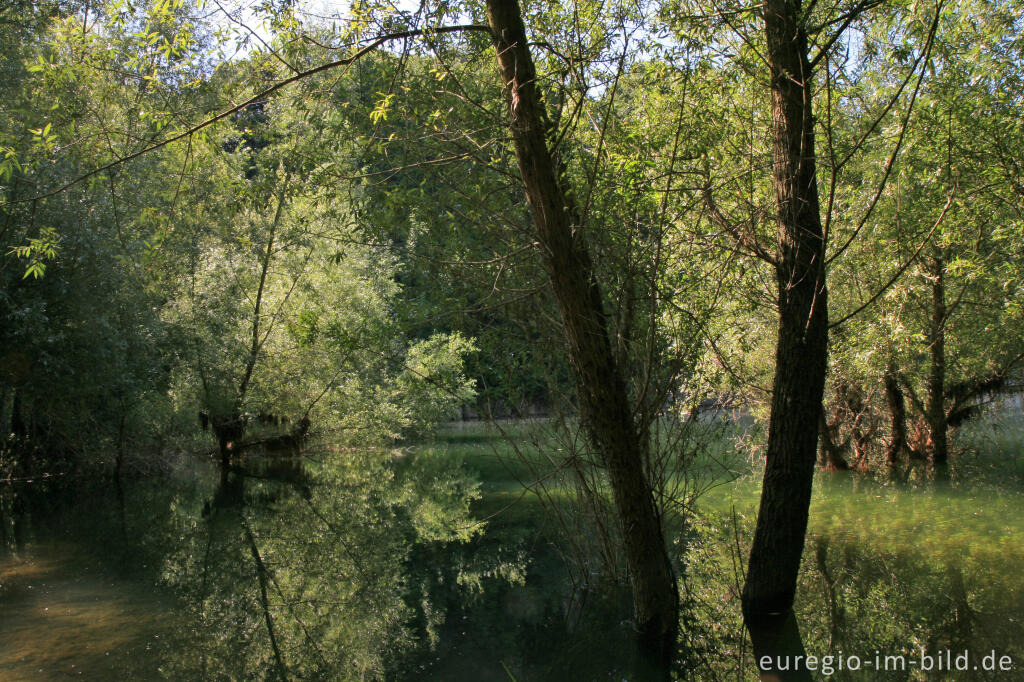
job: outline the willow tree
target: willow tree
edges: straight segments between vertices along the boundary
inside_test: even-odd
[[[921,83],[919,100],[906,131],[903,151],[890,162],[892,180],[868,228],[839,265],[844,285],[838,300],[840,319],[857,313],[849,328],[840,371],[860,379],[868,397],[881,377],[888,405],[867,404],[867,412],[887,411],[890,425],[886,461],[895,465],[904,451],[944,468],[952,449],[949,434],[977,412],[987,396],[1009,378],[1022,359],[1018,299],[1022,207],[1016,158],[1020,158],[1021,67],[1019,41],[1014,41],[1012,27],[1020,15],[1020,2],[958,3],[934,29],[930,76]],[[865,32],[866,60],[874,76],[861,90],[859,105],[876,106],[898,87],[900,66],[928,47],[929,35],[879,21]],[[882,166],[877,148],[859,162],[865,175]],[[848,187],[853,202],[867,200],[862,187]],[[875,265],[893,260],[895,274]]]
[[[434,334],[412,339],[403,327],[398,304],[397,260],[387,248],[365,245],[354,232],[352,211],[342,188],[311,181],[311,172],[344,146],[329,128],[314,129],[291,102],[273,97],[256,111],[249,110],[197,151],[196,166],[206,170],[182,191],[192,206],[164,247],[180,255],[164,274],[168,296],[163,313],[184,347],[174,368],[172,395],[179,410],[193,423],[196,411],[218,440],[223,472],[227,472],[234,451],[245,445],[279,443],[300,444],[311,425],[343,441],[357,434],[362,443],[386,442],[414,433],[421,434],[455,413],[460,404],[473,398],[473,384],[463,375],[463,357],[473,350],[472,343],[458,334]]]
[[[397,94],[381,93],[365,140],[368,149],[392,137],[401,140],[386,161],[368,154],[361,170],[385,168],[388,176],[422,178],[423,167],[447,164],[483,175],[459,178],[461,192],[447,192],[443,176],[431,197],[421,187],[407,188],[397,179],[388,208],[415,206],[398,219],[412,221],[432,212],[442,216],[440,222],[462,227],[450,261],[470,252],[482,233],[511,241],[513,254],[537,252],[558,313],[557,327],[573,370],[579,416],[608,483],[634,598],[635,621],[643,645],[657,667],[666,672],[677,647],[678,599],[675,574],[667,552],[648,467],[651,440],[644,419],[662,409],[660,388],[630,392],[631,367],[615,345],[623,346],[608,311],[610,283],[595,256],[601,223],[595,219],[593,172],[604,161],[605,139],[596,140],[596,154],[574,139],[578,108],[593,104],[574,71],[562,85],[547,61],[539,71],[529,48],[526,26],[519,3],[486,3],[487,27],[496,52],[501,90],[495,90],[492,72],[478,67],[481,54],[493,60],[493,53],[470,38],[440,44],[438,28],[421,31],[437,61],[436,74],[425,82],[408,77],[422,68],[422,54],[410,49],[392,57],[394,73],[380,81]],[[534,6],[530,18],[538,38],[557,43],[563,38],[555,27],[562,14],[558,7]],[[495,256],[494,291],[504,282],[503,268],[532,273],[532,263]],[[505,212],[493,216],[489,227],[473,219],[483,207],[494,206],[496,193]],[[608,55],[602,39],[595,39],[580,56],[593,62],[595,50]],[[416,149],[417,157],[402,149],[411,135],[428,136]],[[446,238],[443,226],[425,229],[419,239]],[[572,168],[566,160],[577,152],[586,161]],[[463,119],[451,115],[450,107],[469,111]],[[614,117],[602,101],[599,116]],[[528,213],[523,211],[522,200],[508,198],[525,194]],[[424,89],[436,98],[427,106]],[[465,10],[471,15],[481,8],[472,4]],[[504,164],[510,151],[515,155],[509,167]],[[495,225],[513,234],[508,237],[495,230]],[[478,192],[465,191],[471,181]],[[479,25],[464,28],[478,34]],[[503,99],[508,108],[493,106]],[[447,205],[439,195],[454,199]],[[608,34],[603,26],[594,33]]]
[[[766,0],[754,10],[738,4],[709,11],[699,2],[685,4],[674,19],[693,54],[687,68],[724,88],[733,96],[721,103],[705,91],[703,148],[692,172],[703,179],[703,201],[697,223],[711,226],[697,236],[737,256],[744,265],[736,278],[741,320],[753,320],[767,331],[771,319],[777,332],[756,337],[731,332],[728,326],[743,326],[732,319],[715,325],[740,339],[730,348],[712,338],[715,355],[756,402],[767,401],[768,428],[764,482],[742,602],[748,626],[777,619],[791,612],[807,527],[829,354],[829,330],[863,312],[851,310],[830,325],[828,273],[870,229],[872,217],[887,187],[929,59],[937,12],[905,21],[915,26],[916,49],[891,70],[899,77],[887,100],[860,104],[857,98],[869,60],[856,58],[854,34],[864,30],[869,12],[887,11],[871,0],[827,6],[795,0]],[[883,281],[868,295],[881,296],[892,281]],[[846,183],[859,189],[858,201],[850,200]],[[897,24],[906,14],[902,8],[891,8]],[[902,269],[881,269],[897,279]]]
[[[622,528],[623,545],[633,591],[635,617],[643,645],[664,665],[670,662],[675,651],[678,622],[678,593],[650,486],[643,469],[643,454],[648,445],[642,440],[633,419],[634,406],[627,390],[623,370],[613,354],[603,293],[595,273],[582,211],[550,146],[557,141],[540,90],[518,0],[488,0],[487,14],[509,110],[509,128],[541,255],[559,311],[570,360],[574,370],[582,418],[590,438],[605,465]]]

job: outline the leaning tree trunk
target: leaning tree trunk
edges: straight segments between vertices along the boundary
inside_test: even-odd
[[[779,299],[779,327],[763,490],[742,600],[744,616],[748,625],[791,610],[806,532],[827,362],[827,303],[824,262],[824,242],[816,180],[811,72],[806,35],[796,0],[765,0],[764,15],[771,80],[773,129],[773,182],[776,196],[779,243],[776,271]]]
[[[275,252],[275,241],[284,212],[286,194],[289,183],[290,176],[287,172],[278,190],[276,208],[271,224],[266,246],[261,257],[258,287],[253,304],[253,309],[250,327],[250,342],[243,373],[233,398],[231,408],[223,413],[211,415],[212,428],[218,439],[221,462],[222,478],[231,466],[232,451],[245,434],[247,426],[246,421],[242,414],[242,407],[249,390],[256,365],[261,356],[268,333],[262,324],[268,277]]]
[[[612,350],[601,291],[598,285],[577,207],[563,183],[564,179],[549,148],[548,137],[553,133],[535,81],[536,77],[517,0],[487,0],[487,12],[511,115],[510,130],[543,261],[559,311],[574,373],[582,417],[590,439],[607,470],[622,530],[624,550],[632,586],[635,615],[642,643],[661,665],[670,662],[675,649],[678,625],[678,591],[663,538],[660,520],[642,464],[646,444],[641,441],[634,420],[624,378]]]
[[[948,458],[948,438],[947,417],[945,409],[945,377],[946,369],[945,346],[945,329],[947,314],[945,298],[944,275],[945,263],[941,250],[936,246],[931,263],[932,301],[929,336],[931,361],[927,391],[927,417],[929,432],[930,452],[933,464],[939,467],[946,466]]]

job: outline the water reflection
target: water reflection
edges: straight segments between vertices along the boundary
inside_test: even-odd
[[[250,458],[218,480],[210,476],[177,485],[129,485],[122,496],[108,485],[89,490],[8,489],[3,492],[3,554],[0,560],[0,596],[6,616],[0,632],[4,646],[0,664],[4,677],[87,668],[94,676],[117,670],[137,678],[204,679],[233,678],[371,679],[385,676],[409,651],[443,624],[446,610],[434,606],[439,590],[469,590],[487,576],[512,575],[523,570],[508,564],[520,558],[480,553],[472,565],[452,563],[446,549],[469,543],[483,530],[469,512],[477,487],[465,470],[426,458],[396,465],[390,452],[346,452],[302,458]],[[79,615],[62,630],[42,615],[63,609]],[[141,592],[158,584],[163,603]],[[89,645],[83,648],[66,636],[72,631]],[[88,574],[99,575],[96,586],[81,579]],[[131,638],[108,638],[118,633],[132,633]],[[68,580],[73,594],[61,596]]]
[[[754,661],[760,671],[760,679],[764,682],[784,682],[810,681],[812,677],[807,661],[807,656],[795,614],[791,610],[785,613],[748,619],[746,623],[751,640]],[[818,668],[816,662],[813,667]]]
[[[81,672],[89,679],[386,679],[645,680],[632,646],[629,591],[596,581],[589,592],[574,592],[544,524],[544,508],[528,497],[511,509],[499,486],[482,496],[474,477],[454,459],[426,449],[418,455],[397,456],[387,452],[320,452],[300,458],[249,458],[222,477],[212,470],[185,471],[171,480],[126,482],[120,492],[110,481],[0,489],[0,679],[49,679]],[[823,657],[893,655],[920,657],[920,650],[994,652],[1024,662],[1019,626],[1024,616],[1021,497],[1010,493],[855,483],[847,478],[818,486],[795,610],[796,619],[767,624],[751,641],[742,625],[738,599],[753,514],[708,512],[686,530],[687,567],[678,678],[690,680],[757,680],[756,657],[781,652],[817,656],[820,676]],[[835,668],[828,679],[950,679],[950,675],[913,670],[864,673]],[[956,680],[990,679],[980,672],[961,671]],[[776,669],[779,679],[803,679]],[[480,525],[498,509],[508,510]]]
[[[710,512],[696,526],[691,553],[693,641],[698,648],[697,669],[688,679],[759,679],[755,663],[764,655],[772,657],[772,674],[761,674],[761,680],[833,679],[838,680],[959,680],[1017,679],[1024,660],[1024,583],[1019,568],[1024,560],[1024,536],[1021,532],[1024,502],[1019,494],[1007,490],[928,483],[895,485],[848,478],[818,482],[798,586],[794,620],[787,615],[745,631],[738,610],[742,565],[755,520],[746,507],[732,513]],[[986,654],[1013,661],[1013,672],[984,670]],[[803,656],[803,671],[795,670],[795,657]],[[788,662],[788,670],[779,670],[777,656]],[[949,669],[960,655],[963,669]],[[948,657],[941,670],[936,657]]]
[[[443,621],[445,612],[434,607],[433,583],[422,574],[441,570],[452,583],[459,584],[458,570],[443,562],[430,566],[410,560],[427,544],[442,547],[467,543],[482,530],[469,514],[476,487],[462,469],[438,467],[427,458],[396,467],[389,453],[350,452],[326,456],[326,462],[307,462],[294,458],[252,459],[222,478],[213,495],[199,507],[175,506],[174,522],[181,532],[163,563],[163,579],[180,594],[192,625],[194,656],[171,659],[163,671],[175,679],[263,676],[282,679],[371,679],[386,676],[391,667]]]
[[[813,641],[819,651],[836,655],[841,652],[863,658],[866,667],[875,666],[876,653],[883,664],[888,655],[895,660],[888,670],[874,673],[874,679],[946,679],[969,680],[992,679],[992,672],[981,669],[981,657],[994,651],[1000,656],[1010,656],[1019,668],[1022,662],[1021,624],[1024,614],[1024,592],[1019,570],[1019,556],[972,552],[962,546],[959,558],[910,550],[894,550],[862,545],[834,532],[825,532],[812,539],[813,566],[809,566],[800,584],[805,596],[800,613],[806,641]],[[973,659],[967,670],[952,671],[935,667],[930,671],[921,671],[923,656],[935,657],[950,651],[953,657],[965,652]],[[863,679],[864,672],[848,670],[835,673],[833,679]],[[979,536],[974,545],[982,545],[991,540]]]

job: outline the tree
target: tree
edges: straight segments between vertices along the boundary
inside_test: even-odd
[[[90,168],[98,150],[121,150],[153,132],[138,112],[165,93],[134,91],[124,87],[116,50],[90,51],[95,45],[72,5],[18,4],[26,10],[25,25],[5,15],[4,28],[13,30],[4,71],[18,76],[4,82],[8,104],[0,121],[4,157],[0,164],[4,200],[0,236],[3,245],[0,352],[5,368],[2,384],[5,439],[13,431],[26,452],[64,460],[61,465],[103,462],[107,451],[116,453],[115,471],[121,471],[129,443],[149,438],[158,413],[167,406],[161,394],[166,387],[164,330],[156,318],[159,294],[150,288],[145,262],[149,254],[147,214],[132,198],[140,179],[112,171],[48,199],[35,196],[43,185],[60,184]],[[161,196],[161,174],[147,185],[153,196]],[[156,155],[145,162],[149,170],[160,169],[163,159]],[[38,32],[30,38],[24,28],[34,22]],[[119,136],[110,131],[120,125],[127,131]],[[147,208],[158,213],[159,200]]]
[[[757,642],[758,622],[787,614],[792,606],[805,536],[819,434],[830,435],[821,410],[829,355],[829,298],[826,287],[827,269],[857,238],[887,183],[891,161],[883,167],[874,183],[854,180],[876,195],[864,211],[839,214],[845,206],[837,189],[852,174],[850,164],[869,142],[883,139],[874,133],[884,120],[897,122],[894,156],[900,149],[907,120],[889,114],[897,100],[912,109],[918,90],[905,95],[905,87],[927,62],[935,23],[908,70],[889,105],[847,110],[836,92],[836,81],[859,72],[842,57],[850,26],[859,26],[873,2],[827,7],[797,2],[768,0],[753,14],[738,6],[709,13],[698,3],[678,25],[693,21],[702,33],[683,33],[695,43],[691,64],[736,90],[736,96],[720,105],[704,105],[723,121],[718,136],[710,133],[695,173],[704,175],[702,211],[713,231],[706,239],[713,244],[724,235],[732,239],[729,249],[750,264],[738,274],[738,294],[755,303],[752,313],[762,323],[769,311],[777,315],[774,356],[768,358],[763,340],[739,335],[741,353],[763,348],[762,361],[774,374],[770,392],[749,372],[737,372],[712,336],[714,353],[738,385],[764,391],[770,401],[764,484],[743,597],[743,612]],[[818,182],[827,177],[825,202],[819,199]],[[715,326],[740,327],[730,317]],[[824,155],[817,153],[819,135],[826,142]],[[770,174],[770,188],[758,179]],[[762,27],[755,34],[751,17]],[[770,110],[763,107],[770,92]],[[758,78],[767,69],[767,81]]]
[[[836,112],[879,109],[892,101],[895,116],[886,129],[903,142],[895,154],[883,137],[868,140],[860,157],[838,185],[837,205],[867,204],[875,208],[857,238],[832,265],[838,287],[832,298],[837,315],[832,372],[839,406],[841,393],[858,397],[859,409],[841,409],[845,417],[839,425],[854,441],[867,440],[857,451],[863,467],[883,421],[890,423],[884,462],[895,467],[906,452],[913,460],[931,457],[941,470],[950,451],[949,433],[977,412],[987,398],[1012,373],[1022,349],[1013,290],[1019,258],[1012,246],[1019,223],[1019,208],[1005,189],[1013,185],[1003,160],[1016,139],[1005,108],[1019,88],[1019,74],[1009,55],[1015,48],[990,32],[1002,33],[1017,14],[1008,6],[988,6],[984,21],[969,20],[980,12],[966,4],[936,17],[899,12],[882,15],[865,31],[862,74],[848,79],[840,92],[851,101]],[[930,53],[929,69],[909,84],[917,97],[897,103],[895,97],[908,83],[905,66]],[[834,139],[837,148],[852,144],[845,124]],[[980,42],[992,45],[992,58],[980,58],[973,47]],[[884,172],[891,178],[884,192],[876,192],[877,181],[866,182]]]
[[[822,399],[827,363],[828,306],[825,282],[825,246],[817,188],[813,102],[813,71],[810,63],[808,39],[799,4],[788,0],[766,0],[763,8],[767,59],[770,67],[773,127],[773,179],[778,210],[779,250],[775,266],[778,289],[779,323],[764,483],[743,595],[743,611],[748,621],[791,610],[808,518]]]
[[[526,196],[529,203],[542,256],[559,309],[575,377],[582,418],[594,446],[605,463],[623,530],[623,541],[633,589],[636,622],[643,643],[666,670],[675,650],[678,621],[678,594],[650,487],[642,467],[642,452],[648,445],[639,438],[623,374],[611,349],[602,291],[595,275],[580,213],[548,146],[553,132],[536,80],[536,71],[529,51],[522,13],[516,0],[488,0],[487,9],[500,71],[510,110],[510,129]]]
[[[256,424],[289,424],[287,434],[269,437],[299,443],[314,421],[319,429],[333,429],[341,439],[351,429],[367,444],[427,431],[473,396],[473,384],[463,376],[463,357],[473,351],[472,343],[458,334],[435,334],[423,339],[408,339],[396,314],[395,259],[384,249],[359,244],[345,200],[329,188],[310,185],[309,174],[334,145],[330,133],[315,134],[285,102],[274,102],[237,120],[237,127],[209,145],[200,156],[207,172],[192,196],[192,213],[178,229],[179,248],[190,256],[172,272],[168,286],[173,295],[165,308],[166,319],[178,330],[185,349],[176,368],[173,391],[180,412],[189,415],[200,409],[217,437],[223,472],[228,470],[233,452],[247,445],[243,438]],[[300,142],[283,134],[307,128]],[[234,200],[225,206],[222,196],[233,196]]]

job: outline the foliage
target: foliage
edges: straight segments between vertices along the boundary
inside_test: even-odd
[[[544,500],[560,550],[579,586],[623,579],[618,526],[605,467],[583,441],[563,328],[522,188],[501,87],[480,1],[432,2],[409,12],[376,0],[354,3],[344,20],[316,17],[300,2],[265,2],[251,8],[176,0],[95,3],[17,0],[0,7],[0,464],[5,478],[74,466],[165,468],[169,449],[209,450],[196,416],[224,427],[223,447],[301,441],[305,418],[333,445],[354,448],[424,440],[465,406],[484,416],[552,415],[551,429],[511,434],[503,461]],[[746,653],[734,608],[747,520],[713,516],[686,523],[703,491],[701,466],[719,456],[721,424],[700,423],[701,408],[738,407],[762,426],[770,404],[780,286],[775,266],[780,240],[772,181],[773,125],[761,9],[742,3],[582,1],[522,4],[559,179],[579,211],[575,237],[586,241],[615,359],[625,376],[642,466],[666,525],[680,532],[670,549],[684,578],[714,583],[709,592],[686,603],[693,657],[719,657],[716,672],[737,673]],[[949,432],[961,459],[952,476],[973,477],[975,420],[1002,389],[1018,389],[1024,352],[1024,114],[1024,11],[1019,0],[809,3],[801,20],[808,31],[831,324],[824,432],[863,474],[893,464],[882,452],[898,438],[893,385],[907,408],[908,441],[899,456],[926,457]],[[388,657],[416,647],[406,624],[415,619],[430,642],[444,630],[430,595],[442,590],[437,576],[411,580],[385,558],[469,543],[480,529],[469,518],[473,487],[428,459],[413,459],[402,478],[372,454],[319,474],[318,485],[335,489],[309,542],[282,520],[238,504],[177,511],[182,551],[167,567],[168,582],[187,584],[201,554],[200,526],[227,546],[216,560],[223,583],[191,601],[212,639],[205,654],[249,672],[279,665],[262,634],[261,608],[287,623],[279,646],[297,649],[312,631],[348,656],[343,670],[385,676]],[[888,527],[867,499],[824,512],[805,557],[800,589],[827,592],[829,612],[797,604],[814,640],[850,649],[866,642],[952,644],[963,622],[928,602],[912,575],[912,556],[892,548],[870,557],[868,532]],[[954,610],[998,610],[983,582],[999,554],[983,547],[949,571],[940,537],[919,528],[917,550],[936,544],[920,581],[952,595]],[[348,605],[363,619],[340,627],[313,609],[299,613],[275,589]],[[311,513],[308,499],[256,483],[239,487],[290,518]],[[264,597],[253,546],[272,563],[295,546]],[[766,428],[753,428],[737,441],[745,461],[757,461]],[[476,586],[486,570],[462,555],[461,585]],[[902,459],[886,472],[916,478],[918,466]],[[309,661],[293,668],[296,675],[334,674]],[[876,496],[901,509],[901,496],[883,485]],[[877,514],[851,529],[840,520]],[[233,580],[248,585],[244,598],[231,593]],[[859,551],[837,555],[841,537]],[[896,616],[885,624],[871,610]]]

